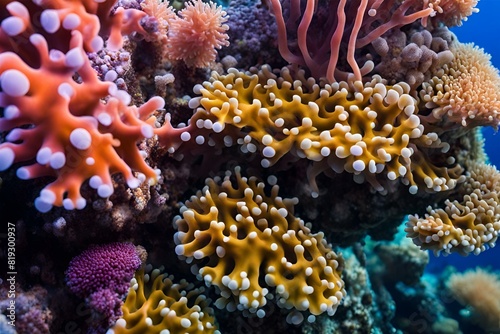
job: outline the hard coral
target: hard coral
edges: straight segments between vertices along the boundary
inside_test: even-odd
[[[302,72],[294,73],[285,68],[278,75],[265,66],[260,70],[246,73],[231,69],[227,75],[214,74],[210,81],[195,87],[195,91],[203,96],[192,99],[190,106],[200,105],[191,120],[191,125],[202,129],[208,127],[214,130],[210,137],[224,136],[225,145],[239,144],[243,152],[260,152],[262,157],[261,164],[266,169],[285,157],[294,160],[306,158],[312,162],[308,175],[316,197],[318,191],[314,178],[321,172],[352,173],[356,182],[368,181],[376,191],[387,193],[390,188],[390,183],[399,178],[408,187],[411,194],[415,194],[420,188],[432,192],[453,189],[460,178],[457,174],[461,169],[450,164],[446,167],[435,167],[425,154],[427,149],[437,149],[446,154],[450,145],[442,141],[435,132],[426,133],[420,122],[416,100],[410,94],[410,87],[404,82],[389,86],[379,76],[364,84],[359,81],[342,82],[320,85],[312,78],[306,79]]]
[[[429,207],[425,216],[421,218],[417,215],[410,215],[406,228],[407,236],[413,239],[414,243],[424,249],[432,250],[437,256],[441,252],[447,254],[455,252],[465,255],[472,253],[476,255],[495,245],[500,229],[500,174],[494,166],[479,163],[475,163],[471,166],[465,182],[462,186],[465,193],[461,202],[446,200],[444,209],[434,209]]]
[[[208,285],[216,285],[221,291],[221,296],[215,304],[220,308],[246,310],[260,317],[264,316],[265,312],[262,307],[268,302],[269,294],[274,295],[279,308],[296,309],[288,315],[287,321],[296,324],[302,322],[303,315],[296,311],[307,311],[309,321],[314,321],[316,315],[326,312],[333,315],[345,293],[344,284],[341,278],[342,260],[329,246],[321,233],[313,234],[303,221],[293,215],[293,209],[296,199],[283,199],[278,196],[279,187],[274,185],[269,196],[264,192],[265,184],[252,177],[248,179],[241,176],[238,167],[235,172],[235,184],[231,180],[231,172],[223,179],[206,179],[207,186],[189,200],[181,210],[182,216],[175,219],[174,224],[180,232],[175,233],[176,252],[181,258],[195,265],[195,271],[199,262],[204,263],[199,270],[199,279],[203,278]]]
[[[174,283],[174,277],[161,272],[161,270],[148,268],[146,272],[142,270],[138,271],[130,283],[130,288],[122,308],[123,312],[123,317],[117,321],[115,325],[106,334],[162,334],[167,333],[174,334],[195,333],[204,334],[219,334],[213,315],[213,310],[207,305],[211,302],[202,293],[204,289],[193,288],[193,285],[183,280],[178,283]]]

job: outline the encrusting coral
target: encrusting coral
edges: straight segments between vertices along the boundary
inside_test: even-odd
[[[149,265],[144,269],[139,270],[131,281],[129,291],[122,307],[123,315],[106,334],[179,334],[188,333],[219,334],[213,315],[213,310],[208,306],[210,302],[202,293],[205,288],[194,288],[193,284],[183,280],[176,283],[173,276],[164,273],[159,269],[154,269]]]
[[[309,175],[316,197],[318,192],[314,177],[324,171],[332,170],[336,173],[348,172],[353,174],[356,182],[368,181],[378,192],[387,193],[388,182],[400,179],[408,186],[410,193],[415,194],[420,188],[431,192],[453,189],[459,179],[460,168],[450,165],[446,168],[434,166],[426,156],[426,149],[432,148],[447,154],[450,144],[441,141],[436,133],[426,133],[418,115],[417,101],[410,95],[410,87],[404,82],[390,86],[385,84],[381,78],[376,76],[370,82],[352,81],[320,85],[311,78],[306,79],[301,72],[295,75],[286,68],[276,74],[265,66],[258,71],[243,73],[231,68],[226,76],[214,73],[210,81],[194,88],[202,96],[191,99],[190,106],[199,106],[190,121],[200,129],[207,128],[207,121],[215,134],[220,132],[226,145],[239,144],[243,152],[258,152],[262,155],[261,165],[267,169],[288,154],[293,161],[304,157],[313,162]]]
[[[433,250],[436,255],[442,252],[446,254],[457,252],[463,255],[478,254],[495,245],[500,229],[500,174],[496,167],[482,163],[472,163],[462,188],[465,193],[461,201],[455,201],[445,200],[445,209],[428,207],[426,215],[421,218],[417,215],[410,215],[406,228],[407,236],[413,239],[415,243],[425,249]]]
[[[194,265],[194,271],[209,285],[214,285],[220,289],[221,296],[215,304],[220,308],[246,310],[260,317],[265,317],[264,307],[271,294],[279,307],[309,312],[308,321],[313,322],[316,315],[326,312],[330,315],[334,314],[345,293],[344,284],[341,279],[342,259],[333,252],[321,233],[313,234],[303,221],[293,215],[293,209],[296,199],[284,199],[278,196],[279,187],[274,185],[269,196],[265,191],[266,185],[254,177],[246,178],[241,176],[239,168],[236,168],[234,175],[234,186],[229,172],[223,180],[218,178],[206,180],[206,187],[190,199],[181,210],[181,216],[175,219],[174,224],[179,231],[175,234],[176,252],[181,258]],[[302,323],[303,315],[297,312],[291,312],[286,319],[291,323]],[[205,259],[209,260],[198,269],[197,263]]]

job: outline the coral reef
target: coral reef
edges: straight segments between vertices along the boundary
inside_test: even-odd
[[[123,306],[123,317],[116,321],[116,325],[106,333],[108,334],[133,333],[151,334],[156,333],[212,333],[219,334],[213,315],[213,310],[209,307],[210,301],[203,294],[204,288],[195,288],[189,283],[182,279],[179,283],[174,283],[174,277],[149,266],[144,270],[140,270],[130,282],[130,289]]]
[[[498,279],[483,271],[434,280],[424,273],[431,249],[436,254],[480,255],[496,244],[500,227],[499,172],[488,163],[479,134],[483,126],[499,128],[500,77],[487,54],[475,45],[461,43],[448,28],[460,25],[477,11],[475,0],[237,0],[220,5],[210,1],[106,0],[0,0],[0,221],[7,230],[0,233],[0,259],[9,265],[8,273],[0,273],[0,331],[23,333],[238,333],[452,333],[499,330],[493,310]],[[471,297],[470,280],[487,286],[479,303]],[[467,307],[470,317],[464,318],[457,301]],[[152,267],[166,268],[169,275]]]

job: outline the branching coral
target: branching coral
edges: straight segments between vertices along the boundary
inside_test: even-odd
[[[231,142],[240,144],[244,152],[260,151],[263,158],[261,162],[263,167],[269,167],[288,154],[296,159],[306,158],[314,162],[310,171],[311,183],[317,174],[330,169],[337,173],[346,172],[355,174],[355,181],[362,182],[365,178],[378,192],[387,192],[387,183],[399,178],[410,187],[410,193],[416,193],[419,188],[435,191],[455,188],[458,168],[435,167],[426,157],[425,148],[438,148],[445,154],[450,146],[441,141],[436,133],[426,133],[420,122],[416,102],[409,94],[409,86],[403,82],[389,87],[378,77],[365,84],[359,81],[328,84],[320,86],[312,78],[307,80],[301,75],[293,76],[286,68],[278,75],[271,72],[269,68],[264,67],[258,73],[246,73],[230,70],[228,75],[222,76],[214,73],[211,81],[195,88],[202,96],[191,101],[191,105],[201,104],[190,123],[202,128],[206,127],[209,121],[215,133],[219,132],[227,137],[232,135]]]
[[[122,308],[123,316],[107,333],[112,334],[161,334],[168,333],[173,334],[196,333],[219,334],[213,315],[213,310],[207,305],[211,302],[202,293],[204,288],[193,288],[193,285],[184,280],[174,284],[174,277],[161,272],[161,270],[148,268],[147,271],[139,270],[131,281],[128,294]]]
[[[444,209],[434,209],[429,207],[425,216],[421,218],[417,215],[410,215],[406,228],[407,236],[413,239],[416,244],[424,249],[433,250],[436,255],[442,252],[446,254],[456,252],[465,255],[472,253],[477,255],[488,248],[494,246],[500,231],[500,174],[494,166],[474,162],[470,167],[466,180],[462,187],[465,194],[462,201],[454,201],[446,200]]]
[[[223,179],[206,179],[206,187],[190,199],[181,210],[182,217],[177,217],[174,224],[179,231],[175,234],[176,252],[180,257],[196,264],[201,260],[205,260],[199,271],[200,279],[203,278],[207,284],[217,286],[221,291],[221,298],[215,303],[219,308],[248,310],[261,318],[266,313],[262,308],[272,294],[280,307],[310,312],[309,321],[314,321],[314,316],[324,312],[333,315],[345,293],[343,281],[341,280],[342,260],[332,250],[321,233],[313,234],[303,221],[293,215],[293,209],[296,199],[284,199],[278,196],[279,187],[273,185],[270,196],[265,193],[265,184],[252,177],[248,179],[241,176],[238,167],[235,173],[235,184],[231,183],[231,172]],[[287,319],[291,323],[301,322],[303,316],[299,313],[292,312]]]
[[[153,137],[155,118],[148,118],[152,112],[163,107],[165,101],[155,96],[140,107],[128,106],[132,97],[126,92],[118,89],[114,83],[100,81],[84,51],[84,44],[99,37],[99,21],[96,15],[87,12],[76,14],[63,10],[32,8],[33,4],[28,5],[30,9],[18,2],[11,2],[6,7],[11,15],[3,20],[0,29],[0,88],[0,106],[5,108],[0,121],[0,131],[7,131],[6,142],[0,144],[0,170],[4,170],[18,162],[29,164],[16,170],[20,179],[29,179],[45,176],[53,176],[57,179],[45,187],[35,202],[37,209],[43,212],[50,210],[53,205],[81,209],[87,204],[80,192],[81,184],[90,178],[90,187],[97,189],[99,196],[106,198],[113,194],[112,174],[122,173],[130,188],[136,188],[145,180],[153,182],[157,180],[157,172],[145,163],[143,155],[136,145],[139,140]],[[169,129],[164,135],[164,139],[175,147],[175,131],[166,124]],[[87,30],[76,24],[85,18],[95,21]],[[36,10],[41,11],[41,26],[31,25],[30,21],[38,18]],[[54,39],[53,33],[71,35],[67,38]],[[102,47],[102,43],[92,43],[91,49]],[[66,15],[60,28],[59,14]],[[16,53],[9,51],[12,45],[16,45]],[[116,27],[123,28],[121,18]],[[28,34],[29,41],[20,42]],[[106,25],[115,24],[112,18]],[[59,2],[51,2],[55,7]]]

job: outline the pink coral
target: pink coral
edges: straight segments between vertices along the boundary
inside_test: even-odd
[[[412,23],[419,19],[425,19],[434,12],[432,8],[422,8],[422,2],[417,0],[396,1],[392,0],[358,0],[352,1],[342,0],[330,1],[326,9],[316,0],[307,0],[305,7],[301,7],[304,2],[291,0],[269,0],[277,21],[279,50],[285,60],[292,64],[296,64],[307,67],[315,78],[325,77],[330,82],[334,82],[347,74],[337,67],[345,57],[357,81],[373,69],[373,65],[369,60],[360,66],[355,56],[356,49],[366,46],[391,29]],[[392,13],[389,20],[385,18],[386,13]],[[348,50],[346,54],[342,54],[344,49]]]
[[[222,9],[211,2],[205,3],[200,0],[196,0],[186,4],[186,6],[180,13],[180,17],[177,17],[171,21],[168,36],[168,48],[167,53],[169,58],[177,60],[181,59],[190,67],[208,67],[216,58],[217,53],[215,49],[219,49],[223,46],[229,45],[228,36],[225,32],[230,28],[225,23],[227,20],[226,14]]]

